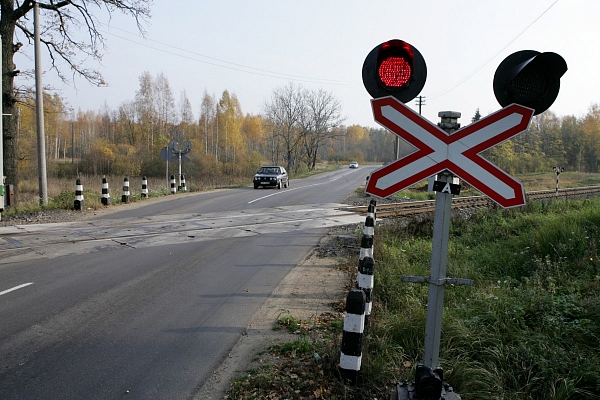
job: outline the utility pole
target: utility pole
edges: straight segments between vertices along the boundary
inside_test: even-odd
[[[426,97],[424,96],[418,96],[415,100],[415,101],[419,108],[419,113],[421,116],[422,112],[422,106],[425,105],[425,101]],[[397,161],[400,157],[400,138],[396,136],[395,143],[395,158]]]
[[[421,116],[422,112],[422,106],[425,105],[426,105],[425,102],[426,97],[424,96],[418,96],[415,101],[419,108],[419,113]]]
[[[42,80],[42,70],[40,52],[40,37],[39,14],[39,6],[37,2],[34,2],[34,41],[35,63],[36,99],[37,133],[38,169],[39,195],[40,205],[48,205],[48,195],[45,144],[44,119],[43,93]]]

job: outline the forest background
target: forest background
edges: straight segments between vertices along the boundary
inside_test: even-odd
[[[226,90],[218,97],[204,92],[202,103],[193,107],[184,89],[176,100],[167,76],[161,73],[156,76],[144,71],[139,78],[139,87],[130,100],[116,106],[105,103],[101,110],[75,110],[60,95],[44,93],[44,114],[48,177],[74,179],[81,175],[92,175],[165,177],[166,166],[160,152],[174,140],[182,150],[185,142],[192,142],[192,150],[186,155],[192,162],[182,164],[182,173],[199,186],[221,187],[243,182],[249,183],[251,177],[262,164],[286,165],[293,176],[300,171],[313,171],[317,162],[346,163],[352,160],[361,163],[383,163],[393,161],[395,154],[395,135],[384,129],[354,125],[346,126],[341,102],[325,90],[311,90],[292,83],[276,88],[265,102],[260,115],[244,114],[235,93]],[[570,171],[597,172],[600,155],[600,105],[590,106],[585,117],[557,116],[550,110],[534,117],[528,131],[485,152],[483,156],[511,174],[550,171],[554,165]],[[34,179],[37,175],[37,140],[34,96],[24,95],[19,100],[17,137],[18,168],[20,179]],[[401,142],[400,156],[413,152],[411,145]],[[477,109],[467,124],[463,115],[463,126],[482,117]],[[168,171],[177,171],[178,161],[171,161]]]

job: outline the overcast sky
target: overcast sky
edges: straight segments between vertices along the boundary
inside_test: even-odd
[[[139,86],[138,78],[146,70],[154,77],[162,71],[169,81],[177,103],[184,89],[198,118],[203,92],[220,97],[224,89],[237,95],[244,113],[258,114],[274,89],[290,82],[309,88],[323,88],[341,100],[346,125],[378,126],[373,119],[369,96],[362,83],[361,72],[365,57],[376,45],[391,39],[401,39],[414,45],[424,56],[428,70],[427,83],[420,94],[426,97],[423,115],[432,122],[439,122],[438,111],[460,111],[462,126],[467,125],[478,107],[484,116],[499,109],[492,88],[493,75],[500,62],[513,52],[526,49],[556,52],[564,57],[569,69],[561,80],[561,89],[557,100],[550,109],[558,115],[584,115],[592,104],[600,103],[600,75],[598,66],[600,43],[600,0],[423,0],[415,1],[393,0],[273,0],[212,0],[155,0],[145,38],[140,35],[132,19],[121,17],[101,20],[108,47],[101,65],[87,64],[100,69],[109,87],[97,88],[80,79],[75,80],[76,88],[59,84],[51,71],[44,75],[44,84],[53,84],[74,110],[100,110],[105,102],[113,109],[134,98]],[[17,59],[19,69],[33,68],[33,59]],[[22,51],[33,53],[33,48],[25,46]],[[408,104],[417,110],[415,101]]]

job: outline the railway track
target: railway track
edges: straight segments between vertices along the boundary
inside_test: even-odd
[[[414,201],[386,204],[377,205],[377,217],[383,217],[409,215],[431,212],[435,211],[435,200],[426,200],[422,201]],[[569,188],[555,190],[531,191],[526,193],[526,197],[528,201],[556,198],[564,198],[577,197],[600,194],[600,186],[587,186],[589,187]],[[457,197],[453,198],[452,209],[477,208],[481,208],[495,206],[494,202],[486,196],[468,196],[466,197]],[[366,215],[367,210],[367,206],[356,206],[352,207],[348,207],[347,210]]]

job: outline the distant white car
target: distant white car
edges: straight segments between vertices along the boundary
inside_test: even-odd
[[[358,163],[354,161],[352,161],[351,163],[350,161],[349,168],[354,169],[358,168]]]

